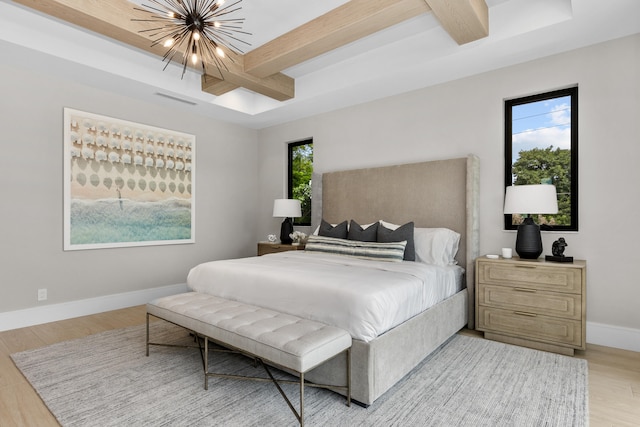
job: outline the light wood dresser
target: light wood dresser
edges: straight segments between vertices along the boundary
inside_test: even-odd
[[[485,338],[542,350],[555,352],[567,355],[573,355],[575,349],[586,349],[586,261],[576,260],[572,263],[559,263],[547,262],[542,259],[534,260],[509,259],[480,257],[476,261],[476,328],[484,333]]]
[[[281,252],[296,250],[304,250],[305,246],[304,244],[297,245],[277,243],[265,242],[258,242],[257,252],[258,256],[261,256],[267,254]]]

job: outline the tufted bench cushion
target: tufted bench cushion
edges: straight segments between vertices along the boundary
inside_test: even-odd
[[[344,330],[317,322],[238,302],[203,293],[190,292],[157,299],[147,304],[147,313],[172,322],[217,341],[287,368],[303,373],[315,367],[351,347],[351,336]]]

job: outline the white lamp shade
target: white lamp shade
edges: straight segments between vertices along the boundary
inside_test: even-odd
[[[504,214],[555,214],[558,212],[557,195],[555,185],[542,184],[540,185],[513,185],[506,188],[504,208]]]
[[[273,213],[273,217],[291,218],[300,217],[302,216],[301,209],[301,204],[299,200],[293,199],[275,199],[274,202]]]

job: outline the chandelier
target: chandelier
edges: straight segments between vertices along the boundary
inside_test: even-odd
[[[151,14],[151,19],[131,19],[137,21],[159,23],[159,26],[139,31],[141,33],[149,33],[152,39],[152,47],[162,45],[168,49],[163,57],[164,71],[170,62],[174,61],[182,64],[182,78],[189,63],[196,67],[200,64],[204,75],[208,74],[207,65],[214,64],[218,70],[219,78],[223,78],[221,69],[229,70],[224,61],[228,59],[235,63],[232,56],[243,52],[234,42],[251,45],[237,37],[241,34],[250,35],[252,34],[241,30],[245,18],[233,18],[228,16],[243,8],[235,6],[243,1],[239,0],[231,4],[223,7],[225,0],[149,0],[153,5],[140,4],[145,9],[133,8]]]

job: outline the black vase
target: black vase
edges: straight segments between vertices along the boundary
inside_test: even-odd
[[[292,244],[292,240],[289,234],[293,233],[293,226],[292,219],[290,218],[285,218],[282,223],[281,227],[280,240],[282,244]]]
[[[532,218],[527,217],[522,224],[519,225],[517,234],[516,245],[516,252],[519,254],[520,258],[527,259],[537,259],[541,254],[543,250],[540,229],[538,225],[534,223]]]

